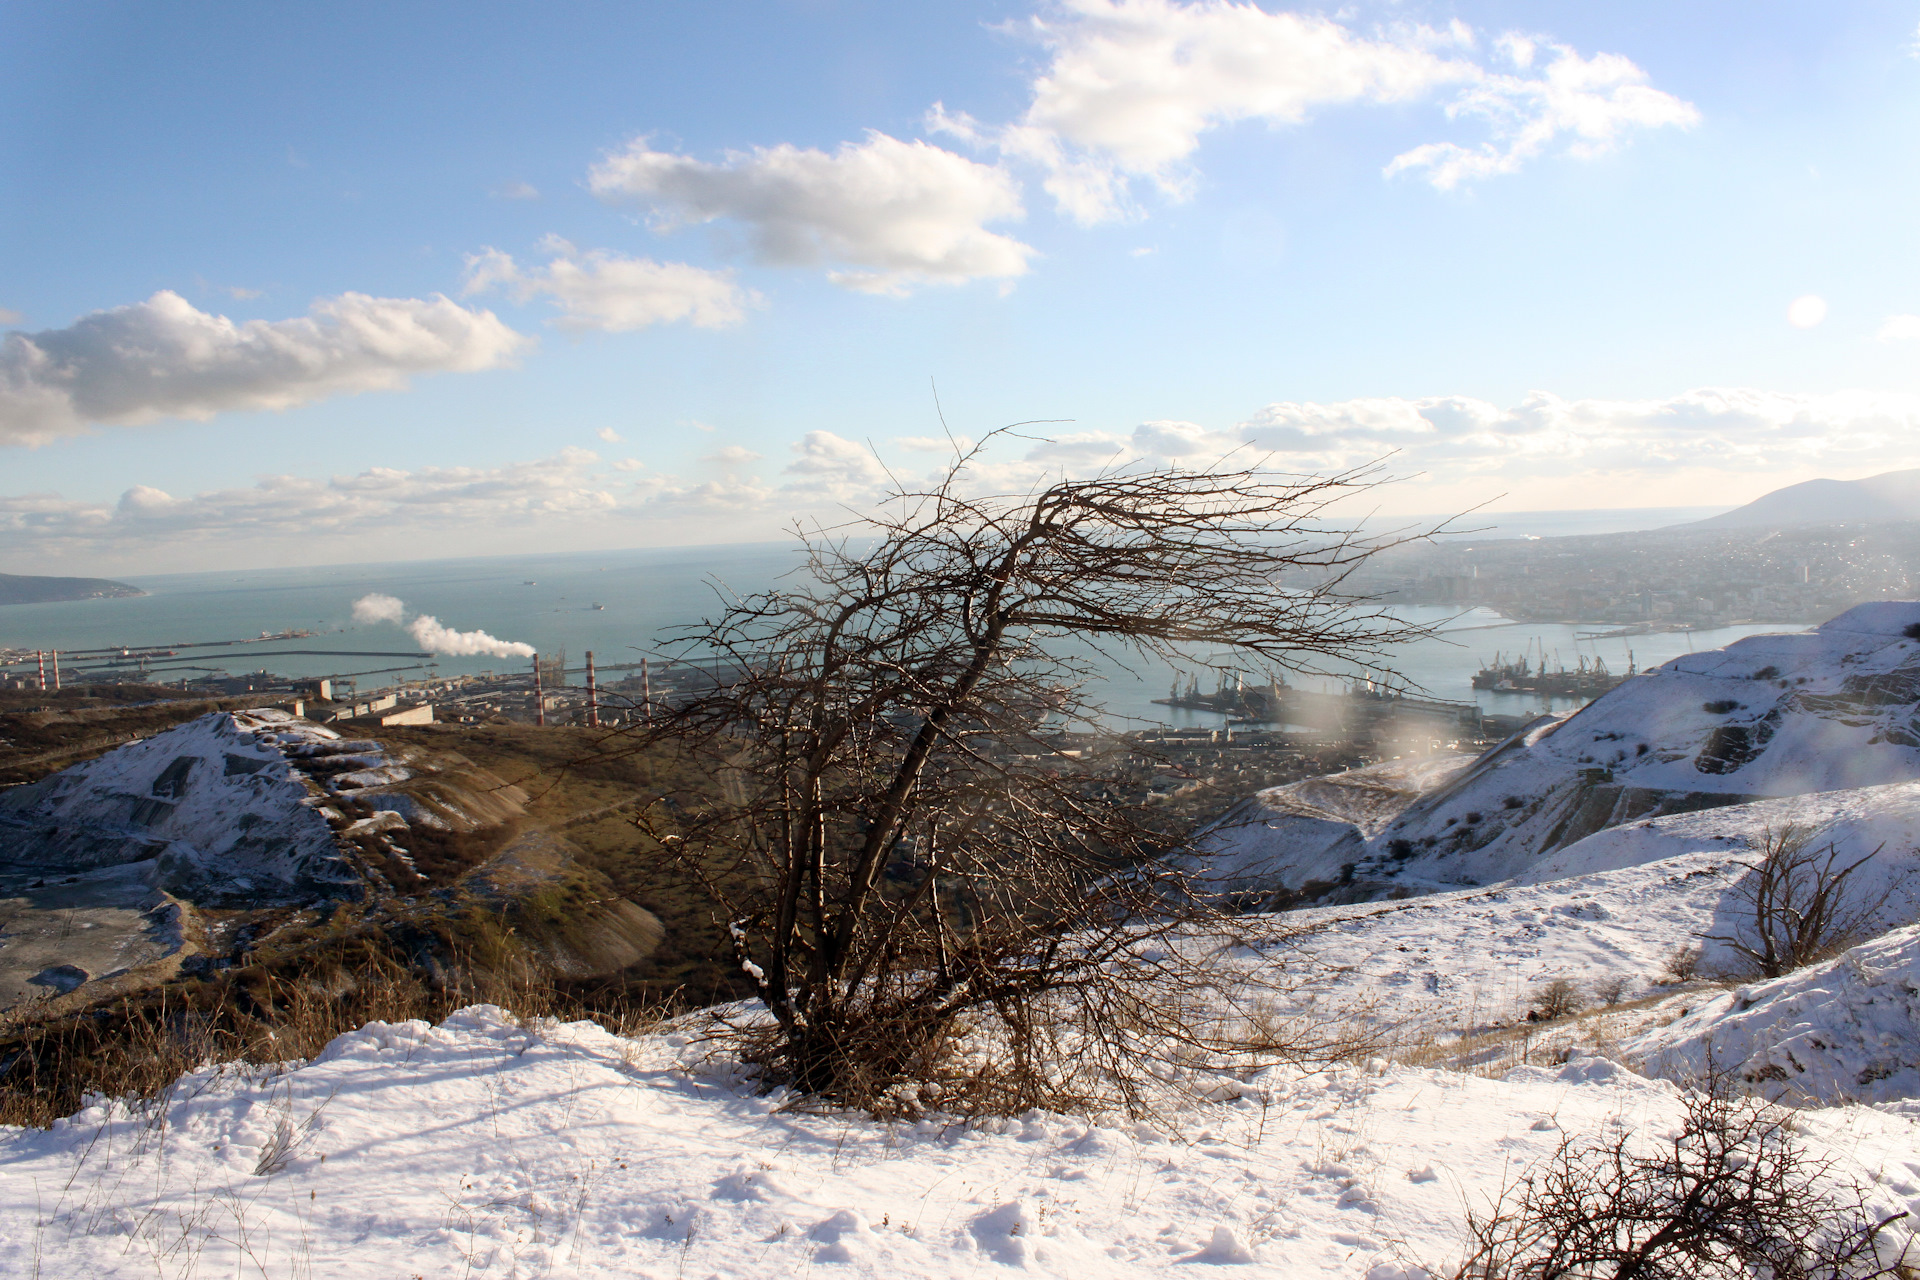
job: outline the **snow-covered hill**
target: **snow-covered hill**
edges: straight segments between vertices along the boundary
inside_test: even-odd
[[[289,755],[339,741],[331,731],[275,713],[213,713],[24,786],[0,793],[0,862],[21,868],[82,870],[154,860],[157,884],[180,894],[244,894],[258,901],[358,893],[363,881],[337,844],[332,828],[313,802],[317,793]]]
[[[1343,857],[1337,878],[1348,897],[1386,897],[1453,886],[1489,884],[1529,875],[1541,858],[1603,830],[1657,815],[1694,811],[1757,799],[1836,791],[1920,779],[1920,638],[1920,602],[1860,605],[1809,633],[1751,636],[1722,649],[1686,655],[1625,683],[1571,716],[1538,722],[1411,800],[1392,822],[1374,831],[1352,822],[1343,833],[1321,822],[1296,832],[1242,823],[1225,825],[1211,838],[1210,857],[1229,868],[1255,859],[1272,876],[1264,888],[1295,892],[1327,880],[1330,862]]]
[[[371,891],[414,890],[422,880],[407,851],[406,833],[415,827],[470,830],[522,814],[523,793],[459,757],[398,751],[272,710],[209,714],[29,784],[0,792],[0,1007],[43,995],[86,1000],[170,977],[199,935],[193,908],[259,908],[362,898]]]
[[[1672,1025],[1652,1031],[1626,1046],[1650,1070],[1680,1079],[1699,1078],[1714,1070],[1767,1097],[1796,1103],[1881,1102],[1920,1098],[1920,927],[1910,925],[1855,947],[1832,960],[1768,981],[1742,986],[1701,1005]]]
[[[316,1061],[284,1074],[213,1067],[190,1075],[151,1113],[100,1102],[51,1131],[0,1130],[0,1273],[54,1280],[165,1276],[705,1278],[1069,1275],[1087,1280],[1187,1273],[1415,1280],[1417,1263],[1458,1257],[1465,1206],[1483,1204],[1569,1132],[1603,1133],[1618,1123],[1658,1135],[1681,1110],[1675,1089],[1594,1058],[1492,1079],[1399,1067],[1191,1082],[1224,1100],[1192,1103],[1155,1127],[1038,1114],[992,1125],[885,1125],[847,1116],[796,1114],[696,1061],[683,1035],[621,1040],[589,1024],[523,1024],[479,1006],[441,1024],[375,1024],[339,1039]],[[1877,1215],[1920,1210],[1914,1121],[1852,1107],[1802,1116],[1795,1132],[1844,1177],[1867,1185]]]

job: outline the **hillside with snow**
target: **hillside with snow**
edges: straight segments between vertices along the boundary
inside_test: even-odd
[[[1187,1098],[1150,1125],[1035,1113],[1005,1122],[886,1125],[846,1115],[796,1113],[703,1057],[683,1033],[622,1040],[590,1024],[525,1024],[480,1006],[436,1026],[376,1024],[341,1038],[316,1060],[286,1073],[240,1069],[198,1071],[149,1112],[103,1101],[51,1130],[0,1132],[0,1273],[54,1280],[189,1275],[567,1277],[915,1277],[1069,1275],[1089,1280],[1229,1269],[1228,1275],[1411,1280],[1459,1255],[1465,1206],[1485,1204],[1526,1164],[1549,1154],[1562,1136],[1626,1124],[1656,1136],[1678,1121],[1678,1091],[1597,1058],[1511,1072],[1502,1079],[1389,1066],[1187,1079]],[[1920,1210],[1914,1119],[1852,1106],[1803,1116],[1799,1139],[1868,1191],[1877,1217]]]
[[[1255,859],[1270,877],[1262,887],[1291,894],[1332,882],[1346,899],[1387,897],[1526,877],[1542,858],[1604,830],[1638,820],[1771,798],[1847,790],[1920,779],[1920,641],[1906,632],[1920,628],[1920,603],[1860,605],[1809,633],[1753,636],[1721,649],[1686,655],[1629,680],[1569,717],[1543,719],[1462,767],[1448,760],[1388,823],[1296,823],[1286,794],[1265,793],[1204,838],[1207,858],[1230,870]]]
[[[1920,1212],[1920,650],[1920,604],[1858,608],[1807,636],[1764,636],[1661,666],[1570,717],[1540,722],[1484,755],[1400,760],[1260,793],[1216,825],[1194,870],[1211,892],[1252,908],[1316,898],[1318,906],[1245,916],[1243,933],[1186,937],[1224,983],[1255,977],[1271,995],[1258,1016],[1351,1042],[1343,1062],[1321,1069],[1211,1065],[1169,1052],[1144,1122],[1109,1113],[883,1123],[760,1088],[713,1031],[754,1006],[689,1015],[636,1038],[473,1006],[441,1023],[371,1023],[306,1062],[198,1068],[152,1103],[99,1098],[50,1130],[0,1128],[0,1273],[93,1279],[139,1275],[629,1277],[1148,1275],[1224,1266],[1260,1276],[1424,1280],[1462,1255],[1466,1222],[1569,1136],[1661,1142],[1677,1130],[1689,1085],[1712,1069],[1729,1087],[1796,1107],[1791,1139],[1825,1167],[1823,1188],[1859,1191],[1876,1220]],[[381,894],[403,888],[420,832],[496,822],[517,794],[478,787],[461,766],[266,714],[209,717],[23,789],[0,801],[0,876],[65,858],[72,875],[30,891],[43,902],[118,883],[151,949],[191,933],[193,895]],[[1742,887],[1767,844],[1789,828],[1858,869],[1845,892],[1866,936],[1836,959],[1763,983],[1720,941],[1753,925]],[[557,837],[534,831],[457,881],[490,901],[567,857]],[[0,920],[0,977],[47,959]],[[1532,1021],[1554,982],[1565,982],[1584,1016]]]
[[[607,972],[643,959],[662,938],[661,923],[582,870],[565,838],[525,823],[527,793],[455,752],[353,738],[274,709],[211,713],[27,784],[0,791],[0,1009],[40,1000],[43,1014],[173,981],[188,961],[217,968],[250,951],[254,935],[326,941],[324,925],[338,921],[336,934],[418,930],[474,907],[496,917],[521,900],[589,883],[588,906],[548,930],[504,922],[517,950],[544,968],[578,977]],[[438,840],[476,832],[497,834],[466,861],[443,859],[432,876],[414,854]]]

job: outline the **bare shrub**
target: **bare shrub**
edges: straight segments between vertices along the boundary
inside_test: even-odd
[[[1856,871],[1880,852],[1880,848],[1843,866],[1832,842],[1821,850],[1810,850],[1812,829],[1794,824],[1765,830],[1760,861],[1751,865],[1734,892],[1745,905],[1746,932],[1702,937],[1725,945],[1747,961],[1760,978],[1776,977],[1828,957],[1868,937],[1871,924],[1888,897],[1885,891],[1872,899],[1848,901],[1847,885]]]
[[[1560,976],[1544,984],[1533,993],[1532,1000],[1536,1011],[1542,1020],[1557,1020],[1574,1014],[1583,1007],[1584,1001],[1578,986],[1569,979]]]
[[[1620,1003],[1632,985],[1632,979],[1624,974],[1611,974],[1596,980],[1592,985],[1593,994],[1606,1006],[1611,1007]]]
[[[1910,1275],[1901,1262],[1885,1263],[1882,1236],[1901,1215],[1876,1221],[1859,1187],[1839,1185],[1829,1162],[1808,1155],[1792,1138],[1786,1123],[1791,1113],[1755,1100],[1691,1093],[1679,1131],[1669,1138],[1644,1142],[1634,1129],[1620,1125],[1609,1138],[1568,1136],[1551,1156],[1527,1171],[1487,1213],[1469,1213],[1467,1256],[1449,1275],[1456,1280],[1717,1280],[1863,1280]]]
[[[1255,469],[1141,470],[1052,483],[1023,497],[970,497],[961,488],[976,460],[969,451],[931,488],[901,491],[874,516],[802,536],[809,560],[783,587],[738,601],[682,638],[680,653],[715,682],[608,740],[606,752],[671,747],[722,783],[718,800],[647,808],[635,820],[657,849],[704,882],[768,1017],[738,1028],[743,1053],[773,1081],[815,1098],[893,1115],[925,1110],[1014,1113],[1036,1106],[1081,1106],[1095,1092],[1133,1111],[1165,1063],[1249,1052],[1247,1040],[1222,1033],[1218,1011],[1260,1006],[1258,966],[1214,964],[1216,950],[1263,927],[1213,909],[1214,895],[1166,855],[1188,853],[1187,836],[1127,780],[1144,747],[1117,737],[1085,690],[1101,676],[1090,655],[1152,657],[1186,669],[1249,663],[1298,672],[1360,666],[1384,676],[1383,653],[1418,630],[1343,588],[1344,578],[1382,546],[1327,521],[1327,505],[1371,484],[1370,473],[1288,479]],[[1258,1052],[1301,1059],[1340,1051],[1330,1038],[1297,1023]]]
[[[1701,947],[1696,944],[1678,944],[1664,959],[1660,982],[1670,985],[1678,985],[1694,980],[1698,975],[1703,956]]]

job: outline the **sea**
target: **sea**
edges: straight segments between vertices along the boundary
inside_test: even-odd
[[[800,551],[787,542],[691,548],[582,552],[127,577],[146,596],[0,607],[0,648],[84,650],[175,647],[181,660],[162,668],[168,678],[265,670],[297,677],[333,676],[351,679],[363,690],[414,679],[526,669],[525,658],[441,656],[426,664],[400,656],[301,655],[298,648],[402,655],[418,646],[398,624],[355,622],[354,602],[375,592],[402,600],[408,618],[429,613],[447,627],[529,644],[547,655],[564,648],[572,668],[591,650],[602,669],[668,653],[673,632],[715,615],[734,597],[766,589],[802,567]],[[1693,650],[1717,648],[1745,635],[1802,628],[1775,624],[1609,638],[1591,633],[1616,629],[1605,623],[1516,623],[1486,609],[1408,608],[1406,618],[1436,628],[1436,634],[1387,654],[1387,664],[1414,690],[1428,697],[1479,704],[1486,712],[1511,715],[1578,705],[1573,701],[1471,688],[1473,672],[1500,654],[1567,665],[1599,657],[1614,671],[1653,666]],[[1093,655],[1109,720],[1131,726],[1214,727],[1223,722],[1210,713],[1160,706],[1178,675],[1197,674],[1207,690],[1216,678],[1197,663],[1182,672],[1163,662]],[[1508,514],[1484,519],[1479,538],[1614,532],[1700,518],[1722,508]],[[313,631],[310,637],[186,650],[185,645],[240,641],[290,631]],[[1343,674],[1308,676],[1280,672],[1297,685],[1338,689]],[[1246,678],[1263,681],[1274,673],[1247,667]],[[69,655],[62,668],[84,668],[86,660]]]

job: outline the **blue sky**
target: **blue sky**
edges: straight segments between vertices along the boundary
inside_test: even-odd
[[[950,429],[971,438],[1012,420],[1062,419],[1051,447],[1011,441],[993,452],[982,482],[1023,484],[1052,468],[1199,462],[1244,444],[1288,468],[1319,471],[1384,455],[1411,479],[1375,497],[1389,512],[1733,504],[1794,480],[1920,466],[1920,239],[1915,232],[1920,3],[1389,3],[1330,8],[1143,0],[900,4],[0,5],[0,487],[0,570],[110,572],[765,539],[792,517],[870,501],[886,480],[939,465],[935,384]]]

